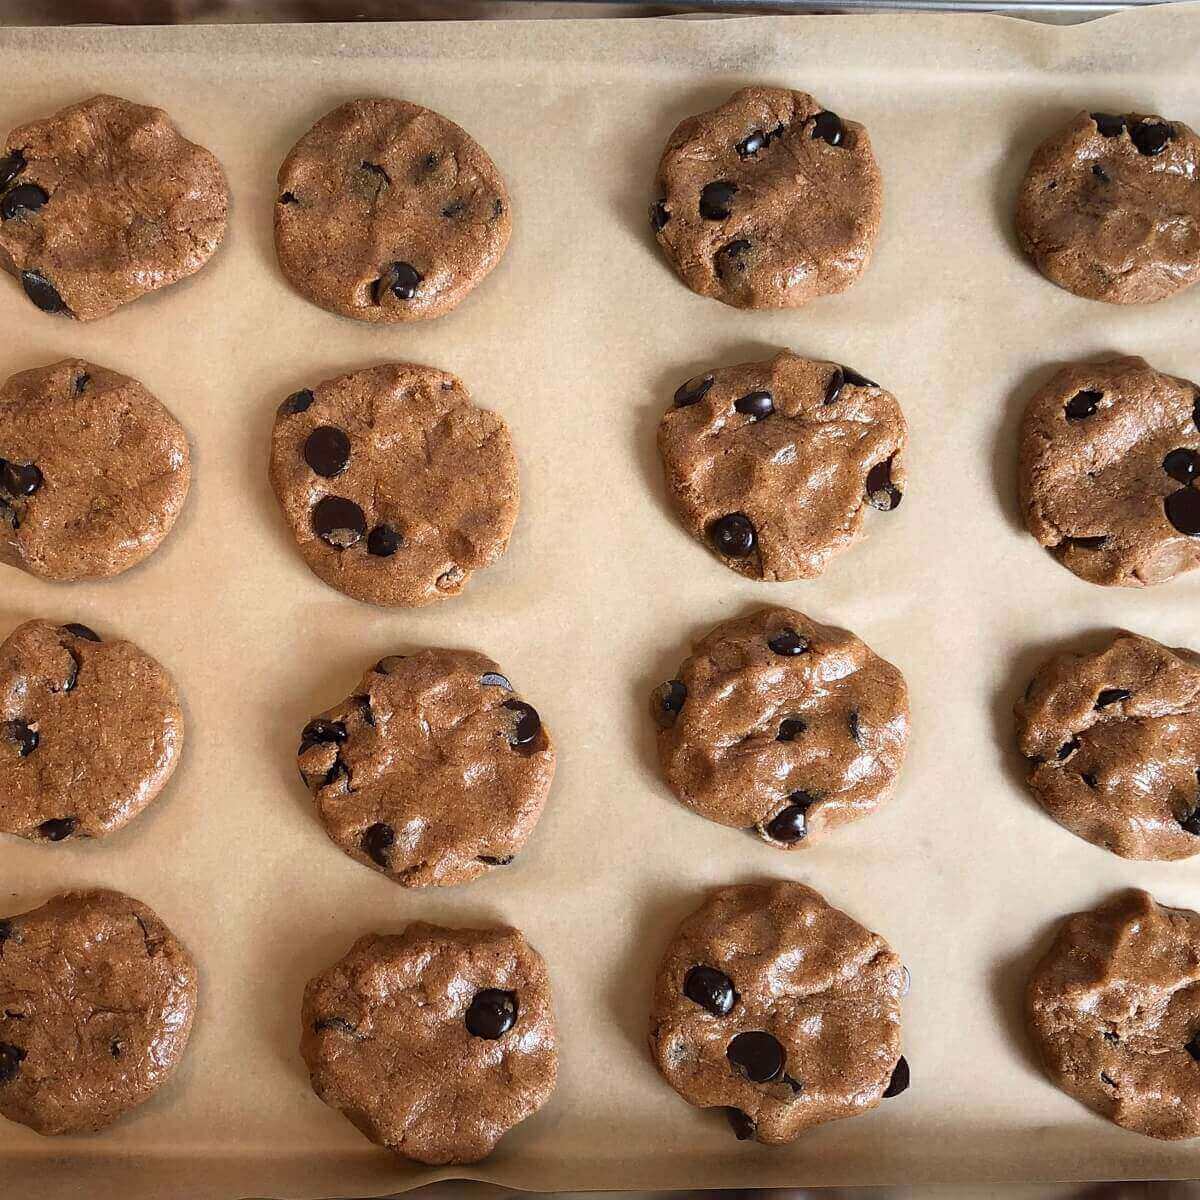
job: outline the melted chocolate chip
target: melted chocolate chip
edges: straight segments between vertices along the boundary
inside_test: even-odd
[[[902,494],[891,481],[892,458],[876,464],[868,471],[865,483],[865,491],[870,505],[880,511],[891,511],[898,507],[902,499]]]
[[[718,250],[715,257],[715,265],[718,275],[723,276],[730,271],[741,272],[745,270],[747,265],[742,259],[751,249],[751,242],[743,237],[729,242]]]
[[[366,531],[366,520],[363,511],[356,503],[341,497],[329,495],[321,499],[312,509],[311,522],[314,532],[328,544],[336,549],[347,549],[361,540]]]
[[[1105,183],[1111,182],[1110,177],[1101,165],[1097,163],[1092,165],[1092,173],[1100,182]]]
[[[351,446],[349,438],[345,432],[339,428],[327,425],[318,427],[311,432],[306,440],[303,451],[303,457],[311,469],[317,474],[326,478],[333,478],[342,473],[348,465],[351,457]]]
[[[318,1018],[313,1025],[314,1032],[333,1031],[352,1036],[357,1034],[357,1029],[348,1019],[338,1016]]]
[[[796,717],[786,717],[780,724],[776,739],[777,741],[786,742],[792,741],[807,730],[807,724],[803,719]]]
[[[83,372],[76,377],[73,383],[73,392],[76,396],[81,395],[85,392],[91,381],[90,374]]]
[[[0,486],[12,496],[30,496],[36,493],[43,483],[43,474],[35,464],[20,464],[6,460],[0,470]]]
[[[529,748],[536,740],[541,730],[541,723],[539,715],[533,707],[524,701],[514,699],[503,702],[503,707],[517,715],[509,737],[510,744],[515,748]]]
[[[0,189],[7,188],[16,177],[26,169],[27,162],[23,153],[19,148],[7,154],[4,158],[0,159]]]
[[[1120,1040],[1119,1036],[1115,1031],[1107,1030],[1102,1034],[1105,1041],[1111,1044],[1117,1044]]]
[[[20,1072],[21,1065],[26,1058],[26,1052],[24,1048],[7,1042],[0,1042],[0,1085],[7,1084],[15,1080]]]
[[[684,995],[716,1017],[726,1016],[733,1008],[739,997],[731,979],[720,970],[704,965],[698,965],[690,968],[685,977],[683,989]]]
[[[705,185],[701,192],[699,202],[699,215],[706,220],[723,221],[731,215],[733,199],[738,190],[737,184],[729,181],[716,181]]]
[[[280,415],[293,415],[306,411],[312,404],[315,398],[314,393],[308,389],[302,389],[292,394],[283,401],[279,407],[278,411]]]
[[[676,390],[673,399],[674,407],[687,407],[700,401],[712,387],[715,380],[712,374],[698,376],[687,381]]]
[[[1118,1085],[1114,1079],[1105,1072],[1100,1072],[1100,1079],[1110,1087],[1116,1089]]]
[[[837,402],[845,382],[845,373],[842,367],[835,366],[826,387],[824,403],[829,404]]]
[[[466,203],[461,199],[455,199],[442,208],[441,213],[444,218],[450,219],[454,219],[462,215],[466,210]]]
[[[738,1141],[752,1140],[756,1133],[756,1123],[743,1111],[734,1107],[726,1107],[724,1111],[729,1124]]]
[[[278,199],[278,204],[289,205],[294,205],[299,204],[299,200],[293,192],[289,191],[285,191]]]
[[[1081,743],[1079,737],[1072,737],[1059,748],[1055,756],[1057,761],[1064,761],[1070,757],[1080,747]]]
[[[670,220],[670,214],[665,205],[664,201],[658,200],[650,207],[650,222],[653,229],[657,232],[664,228]]]
[[[1093,790],[1097,790],[1098,786],[1098,782],[1096,776],[1091,773],[1081,773],[1080,777],[1087,787]]]
[[[1144,122],[1130,128],[1130,137],[1138,151],[1145,156],[1155,156],[1164,151],[1174,134],[1171,125],[1161,122]]]
[[[1178,818],[1178,822],[1184,831],[1194,836],[1200,836],[1200,803],[1192,811]]]
[[[504,213],[504,206],[503,202],[500,198],[496,198],[493,203],[491,218],[493,220],[497,219]]]
[[[9,190],[0,202],[0,218],[7,221],[27,213],[34,213],[41,209],[50,199],[48,193],[37,184],[23,184]]]
[[[771,415],[774,410],[772,394],[764,389],[748,393],[736,400],[734,404],[736,411],[752,417],[756,421],[762,420]]]
[[[516,1025],[518,1014],[518,998],[515,992],[489,988],[476,993],[465,1015],[464,1021],[470,1036],[496,1041]]]
[[[426,172],[436,169],[440,161],[436,152],[430,151],[424,157],[422,161],[422,166]]]
[[[715,550],[726,557],[739,558],[747,557],[755,550],[757,543],[757,534],[751,521],[743,513],[733,513],[721,517],[710,523],[707,532]]]
[[[883,1098],[892,1098],[899,1095],[910,1086],[910,1070],[909,1065],[905,1057],[901,1056],[897,1062],[889,1083],[883,1093]]]
[[[857,711],[851,711],[848,715],[848,729],[851,737],[856,743],[860,741],[861,733],[860,716]]]
[[[376,723],[369,695],[362,695],[357,695],[351,698],[359,705],[363,719],[368,726],[372,728],[376,727]]]
[[[14,935],[14,927],[12,921],[7,919],[0,919],[0,946]]]
[[[302,731],[298,754],[302,754],[313,746],[321,744],[343,744],[348,738],[347,726],[342,722],[323,718],[316,718],[309,722]]]
[[[52,819],[45,821],[38,826],[39,835],[52,842],[58,842],[69,838],[74,832],[77,826],[77,819],[72,817],[57,819]]]
[[[1169,495],[1164,502],[1165,515],[1170,523],[1179,532],[1192,537],[1200,536],[1200,492],[1190,487],[1185,487]]]
[[[361,839],[361,848],[375,863],[385,868],[389,865],[390,851],[395,842],[395,829],[385,822],[376,822],[363,831]]]
[[[1132,693],[1126,689],[1114,688],[1101,690],[1095,702],[1095,708],[1100,709],[1131,698]]]
[[[1164,458],[1161,467],[1170,477],[1183,484],[1190,484],[1200,473],[1200,455],[1188,448],[1181,448],[1170,451]]]
[[[477,861],[492,866],[505,866],[509,865],[514,861],[515,855],[511,855],[500,857],[485,855],[477,856]]]
[[[1098,132],[1108,138],[1120,136],[1126,128],[1126,122],[1124,116],[1102,113],[1090,113],[1091,117],[1097,127]]]
[[[815,118],[811,136],[815,139],[820,139],[835,147],[842,144],[844,136],[844,129],[842,121],[838,115],[829,111],[821,111]]]
[[[1066,417],[1071,420],[1083,420],[1095,414],[1104,395],[1101,391],[1088,389],[1079,391],[1063,406]]]
[[[28,298],[41,310],[53,314],[69,314],[69,310],[65,302],[52,283],[41,274],[30,269],[21,272],[21,283]]]
[[[120,1058],[123,1052],[123,1044],[118,1040],[113,1040],[110,1044],[109,1050],[112,1057],[115,1058]]]
[[[61,627],[63,631],[75,637],[94,642],[99,644],[102,639],[91,629],[85,625],[77,623],[70,623]]]
[[[654,713],[657,724],[662,728],[673,727],[686,701],[688,693],[685,684],[679,680],[673,680],[661,684],[654,693],[655,702]]]
[[[480,680],[481,686],[493,686],[502,688],[506,690],[512,690],[509,680],[501,674],[493,672],[487,672],[482,675]]]
[[[785,628],[768,640],[768,645],[772,652],[781,656],[792,656],[807,653],[810,647],[810,641],[793,628]]]
[[[390,185],[391,179],[387,171],[380,165],[365,160],[360,163],[360,169],[370,174],[375,176],[381,181],[382,185]]]
[[[69,693],[73,691],[77,685],[79,673],[82,665],[81,661],[77,653],[70,646],[65,647],[72,662],[70,671],[62,686],[62,693]]]
[[[396,553],[402,544],[402,540],[398,532],[391,526],[387,524],[376,525],[370,532],[367,541],[367,549],[370,554],[379,557],[389,557]]]
[[[28,756],[38,747],[40,740],[40,735],[23,720],[15,719],[0,724],[0,736],[15,745],[19,756],[23,758]]]
[[[726,1052],[728,1059],[734,1067],[750,1081],[756,1083],[768,1083],[780,1078],[784,1070],[786,1059],[784,1048],[774,1036],[764,1031],[751,1031],[738,1034],[728,1044]]]
[[[765,832],[772,840],[785,844],[794,844],[805,838],[807,833],[806,811],[817,799],[806,791],[796,791],[789,795],[787,805],[770,820],[765,827]]]
[[[376,305],[381,304],[389,291],[398,299],[407,301],[412,299],[424,277],[412,264],[400,260],[390,264],[375,285],[374,292],[374,301]]]

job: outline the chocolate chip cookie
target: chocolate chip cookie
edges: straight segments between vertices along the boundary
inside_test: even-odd
[[[730,886],[715,891],[681,926],[665,954],[656,979],[650,1025],[650,1050],[663,1077],[694,1107],[722,1107],[738,1140],[789,1143],[808,1127],[867,1112],[907,1088],[910,1076],[907,1060],[901,1056],[900,1001],[908,986],[908,973],[885,940],[827,903],[819,893],[799,883],[781,881],[765,885]]]
[[[172,1075],[187,1045],[197,1001],[197,968],[186,949],[149,906],[113,890],[93,890],[63,893],[38,908],[0,920],[0,1115],[47,1135],[81,1133],[102,1129],[151,1097]]]
[[[446,372],[410,364],[386,364],[333,379],[290,395],[278,409],[272,441],[270,479],[308,567],[325,582],[356,599],[388,606],[419,606],[460,593],[473,572],[494,563],[505,551],[519,508],[517,465],[507,426],[497,414],[474,406],[462,382]]]
[[[908,429],[899,405],[890,393],[850,368],[782,352],[772,359],[713,370],[680,385],[658,429],[658,445],[671,498],[687,529],[737,573],[759,580],[790,580],[820,575],[833,555],[847,548],[861,535],[869,507],[888,513],[900,504],[906,480],[903,455]]]
[[[1102,585],[1135,587],[1159,583],[1200,566],[1200,489],[1193,485],[1200,474],[1200,388],[1188,380],[1161,374],[1139,357],[1122,357],[1099,363],[1068,364],[1029,400],[1020,431],[1019,492],[1026,527],[1063,565],[1085,580]]]
[[[418,922],[390,937],[372,933],[359,939],[342,959],[307,983],[303,1004],[301,1049],[317,1096],[341,1112],[371,1140],[407,1158],[430,1164],[471,1163],[488,1155],[506,1131],[538,1110],[554,1090],[557,1067],[556,1036],[549,977],[543,960],[516,928],[450,929]]]
[[[332,840],[347,854],[408,887],[460,884],[511,862],[529,837],[545,803],[554,772],[555,748],[535,709],[519,697],[493,660],[472,651],[430,649],[408,656],[387,656],[368,670],[355,692],[338,706],[311,720],[302,731],[298,757],[301,777],[312,792],[320,818]]]
[[[190,456],[186,433],[169,411],[136,380],[77,358],[12,375],[0,391],[0,561],[41,577],[63,581],[105,577],[123,572],[149,556],[169,534],[184,504],[190,484]]]
[[[1154,302],[1182,290],[1200,279],[1200,194],[1195,183],[1200,169],[1200,138],[1186,125],[1156,116],[1080,112],[1063,131],[1048,138],[1034,153],[1020,191],[1016,220],[1020,244],[1046,278],[1079,296],[1121,304]]]
[[[462,128],[439,114],[410,102],[377,98],[347,102],[326,115],[301,138],[280,167],[275,212],[275,241],[280,267],[294,287],[309,300],[325,309],[363,321],[395,323],[436,318],[456,307],[502,259],[511,231],[510,203],[504,182],[493,160]]]
[[[1200,853],[1200,661],[1189,651],[1175,652],[1148,638],[1122,632],[1114,636],[1103,649],[1091,654],[1061,654],[1042,666],[1015,708],[1019,748],[1030,762],[1028,784],[1041,805],[1058,822],[1078,836],[1128,859],[1180,859]]]
[[[125,640],[106,640],[83,624],[56,625],[42,619],[19,625],[0,646],[0,831],[38,841],[58,842],[73,837],[102,837],[124,826],[156,798],[174,772],[183,746],[184,728],[178,693],[170,676],[151,656]]]
[[[0,165],[0,266],[18,278],[28,298],[41,310],[90,321],[199,271],[216,251],[225,231],[228,203],[227,185],[219,162],[209,151],[185,139],[164,111],[107,95],[99,95],[63,109],[48,118],[16,128],[8,135]]]
[[[1200,955],[1200,913],[1158,905],[1146,891],[1128,890],[1091,911],[1068,916],[1029,980],[1026,1002],[1028,1028],[1049,1076],[1058,1087],[1117,1124],[1145,1135],[1167,1140],[1200,1137],[1200,988],[1196,988]]]
[[[658,753],[666,781],[679,800],[711,821],[752,831],[769,844],[783,850],[805,847],[833,828],[868,814],[892,795],[905,753],[910,723],[907,690],[903,675],[851,633],[814,622],[799,611],[771,606],[721,624],[697,642],[674,679],[655,689],[650,707],[658,728]]]
[[[882,206],[882,181],[865,128],[828,110],[806,93],[771,87],[742,88],[720,107],[684,120],[673,131],[660,162],[650,219],[659,243],[672,266],[691,290],[741,308],[793,308],[821,295],[845,291],[867,267],[879,229]]]

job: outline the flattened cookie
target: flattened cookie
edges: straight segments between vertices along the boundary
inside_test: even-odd
[[[511,233],[510,205],[504,182],[489,155],[457,124],[411,102],[375,98],[348,102],[331,111],[300,139],[279,169],[274,236],[280,267],[293,286],[309,300],[325,309],[364,321],[395,323],[436,318],[456,307],[501,260]]]
[[[114,890],[93,890],[63,893],[36,909],[0,920],[0,1115],[47,1135],[90,1132],[104,1128],[151,1097],[172,1075],[187,1045],[197,1001],[197,970],[189,953],[149,907]]]
[[[1112,586],[1141,586],[1160,583],[1200,565],[1200,491],[1193,485],[1200,473],[1200,389],[1190,381],[1158,373],[1139,357],[1124,357],[1097,364],[1079,363],[1066,366],[1029,400],[1020,431],[1019,494],[1026,527],[1065,567],[1089,582]]]
[[[720,107],[684,120],[673,131],[660,162],[650,217],[659,243],[674,269],[691,290],[741,308],[797,307],[820,295],[840,292],[851,286],[868,265],[881,220],[882,181],[865,128],[825,109],[807,93],[769,87],[742,88]]]
[[[446,372],[410,364],[387,364],[336,378],[288,397],[279,408],[273,433],[270,469],[271,483],[307,564],[321,579],[353,598],[385,606],[418,606],[459,593],[475,570],[488,566],[504,553],[520,507],[517,465],[508,430],[501,416],[473,405],[463,383]]]
[[[1080,112],[1063,131],[1048,138],[1034,153],[1020,192],[1016,220],[1020,243],[1042,274],[1061,287],[1083,297],[1123,304],[1157,301],[1192,285],[1200,276],[1200,192],[1195,185],[1200,168],[1200,139],[1187,125],[1141,114],[1118,115]]]
[[[1120,632],[1097,654],[1060,654],[1041,668],[1015,708],[1019,749],[1030,761],[1029,785],[1041,805],[1058,822],[1078,836],[1128,859],[1180,859],[1200,852],[1200,666],[1190,652],[1177,653],[1148,638]]]
[[[368,935],[358,939],[346,956],[309,982],[304,994],[301,1049],[317,1096],[342,1113],[371,1140],[407,1158],[430,1164],[471,1163],[488,1155],[506,1131],[540,1109],[556,1086],[557,1054],[549,977],[543,960],[516,928],[452,929],[417,922],[396,936]]]
[[[690,1105],[723,1108],[738,1139],[787,1143],[811,1126],[864,1113],[908,1088],[909,1063],[901,1056],[900,999],[908,988],[908,973],[886,942],[802,884],[782,881],[766,885],[731,886],[716,890],[681,926],[663,958],[656,980],[650,1026],[650,1050],[663,1077]]]
[[[907,690],[903,675],[851,633],[817,623],[791,608],[771,607],[722,623],[697,642],[675,679],[661,685],[652,695],[651,710],[658,727],[658,753],[667,783],[680,801],[712,821],[753,831],[771,845],[788,850],[806,846],[834,828],[871,812],[891,795],[905,755],[909,718]]]
[[[169,411],[136,380],[78,358],[12,375],[0,391],[0,561],[44,578],[65,581],[111,576],[127,570],[149,556],[169,534],[185,502],[190,482],[190,455],[186,433]]]
[[[457,884],[509,863],[524,845],[540,815],[554,774],[554,746],[535,709],[517,696],[492,659],[470,651],[431,649],[408,656],[387,656],[368,671],[352,696],[305,725],[298,754],[301,777],[314,795],[319,816],[332,840],[347,854],[408,887]]]
[[[58,625],[35,619],[18,627],[0,646],[0,832],[54,843],[72,837],[102,837],[124,826],[157,797],[177,766],[184,739],[183,717],[176,688],[169,674],[149,655],[127,641],[102,640],[94,631],[80,624]]]
[[[51,117],[19,127],[8,135],[0,165],[0,265],[19,279],[30,301],[42,310],[88,321],[197,272],[212,256],[224,235],[228,206],[227,185],[219,162],[209,151],[185,139],[164,111],[105,94],[63,109]]]
[[[683,383],[658,428],[658,446],[672,500],[687,529],[737,573],[760,580],[790,580],[820,575],[831,557],[851,545],[861,534],[868,506],[886,512],[899,506],[906,480],[903,456],[908,427],[894,396],[849,368],[781,352],[773,359],[714,370]]]
[[[1142,1134],[1167,1140],[1200,1137],[1200,989],[1197,984],[1200,955],[1200,915],[1191,910],[1162,907],[1145,891],[1129,890],[1091,911],[1074,914],[1064,921],[1051,948],[1036,966],[1028,985],[1026,1002],[1029,1031],[1051,1080],[1061,1089],[1115,1123]]]

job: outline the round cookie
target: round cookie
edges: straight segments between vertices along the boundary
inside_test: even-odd
[[[446,372],[410,364],[386,364],[333,379],[289,396],[279,407],[273,434],[269,478],[308,567],[326,583],[359,600],[387,606],[420,606],[461,592],[472,572],[494,563],[504,552],[516,520],[520,499],[516,460],[506,423],[493,412],[474,406],[462,382]]]
[[[1200,854],[1200,665],[1191,652],[1175,652],[1150,639],[1122,632],[1095,654],[1059,654],[1040,669],[1015,707],[1019,748],[1030,762],[1028,783],[1039,803],[1059,823],[1078,836],[1125,858],[1171,860]]]
[[[720,107],[683,120],[674,130],[663,153],[656,180],[657,198],[650,211],[651,224],[667,259],[690,289],[739,308],[796,308],[818,296],[844,291],[868,266],[882,215],[882,181],[865,128],[825,109],[807,93],[772,87],[742,88]]]
[[[187,1045],[197,1001],[197,968],[188,952],[149,906],[113,890],[92,890],[62,893],[34,910],[0,920],[0,1115],[47,1135],[83,1133],[102,1129],[150,1098],[172,1075]]]
[[[452,929],[416,922],[394,936],[371,934],[358,939],[345,957],[310,981],[304,993],[301,1048],[317,1096],[346,1116],[369,1139],[417,1162],[440,1165],[476,1162],[489,1154],[506,1131],[538,1110],[554,1090],[557,1068],[556,1035],[548,973],[544,961],[516,928]]]
[[[435,318],[455,308],[502,259],[511,231],[510,203],[504,182],[489,155],[458,125],[431,110],[403,101],[375,98],[346,102],[323,117],[296,144],[279,169],[274,238],[280,267],[293,286],[310,301],[330,311],[363,321],[395,323]]]
[[[698,1107],[723,1107],[737,1138],[784,1144],[816,1124],[865,1113],[909,1086],[909,1066],[901,1054],[900,999],[908,987],[908,973],[886,942],[828,903],[819,893],[799,883],[780,881],[765,885],[730,886],[717,890],[682,924],[664,955],[655,983],[650,1026],[650,1050],[663,1077],[687,1102]]]
[[[18,278],[31,302],[42,310],[86,320],[102,317],[127,303],[198,272],[212,256],[224,235],[228,206],[227,185],[219,162],[209,151],[185,139],[164,111],[105,94],[63,109],[52,116],[14,129],[7,137],[0,165],[0,266]]]
[[[124,572],[150,555],[169,534],[184,504],[190,484],[190,455],[186,433],[169,411],[136,380],[77,358],[12,375],[0,391],[0,561],[44,578],[65,581],[104,577]]]
[[[1026,527],[1064,566],[1085,580],[1102,585],[1134,587],[1160,583],[1200,565],[1200,490],[1192,485],[1200,474],[1200,389],[1190,381],[1158,373],[1139,357],[1122,357],[1099,363],[1076,363],[1064,367],[1030,399],[1021,423],[1019,461],[1019,500]]]
[[[511,862],[530,836],[545,803],[556,765],[553,744],[536,711],[516,694],[493,660],[472,651],[430,649],[408,656],[388,656],[367,671],[354,694],[308,723],[302,732],[298,758],[301,777],[312,792],[320,819],[331,839],[347,854],[408,887],[460,884]]]
[[[1020,244],[1046,278],[1078,296],[1121,304],[1152,302],[1174,294],[1200,279],[1200,196],[1194,183],[1200,170],[1200,139],[1187,125],[1141,114],[1080,113],[1061,131],[1044,141],[1033,155],[1019,194],[1016,221]]]
[[[1131,888],[1093,910],[1072,915],[1062,923],[1053,944],[1032,972],[1025,998],[1029,1032],[1048,1074],[1058,1087],[1117,1124],[1142,1134],[1167,1140],[1200,1137],[1200,990],[1196,986],[1197,963],[1200,959],[1200,913],[1161,906],[1148,893]]]
[[[709,820],[749,830],[776,848],[797,850],[821,838],[827,831],[872,812],[892,794],[906,751],[909,721],[907,688],[902,674],[849,632],[816,623],[794,609],[771,607],[722,623],[698,641],[673,680],[661,685],[652,695],[651,710],[658,727],[658,753],[666,781],[679,800]]]
[[[102,837],[124,826],[156,798],[174,772],[183,747],[184,728],[178,693],[168,673],[149,655],[127,641],[103,640],[87,626],[34,620],[17,627],[0,646],[0,832],[53,843],[73,837]]]
[[[868,507],[887,512],[899,506],[906,480],[903,458],[908,426],[893,395],[849,368],[781,352],[772,359],[714,370],[683,383],[659,425],[658,444],[669,493],[688,531],[738,573],[759,580],[790,580],[820,575],[832,557],[860,537]]]

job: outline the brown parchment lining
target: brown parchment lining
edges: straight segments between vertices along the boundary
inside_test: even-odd
[[[561,1033],[560,1087],[549,1105],[468,1175],[532,1189],[893,1183],[1182,1176],[1196,1173],[1200,1146],[1158,1144],[1094,1118],[1040,1075],[1021,1031],[1018,998],[1031,957],[1059,917],[1136,883],[1167,903],[1200,907],[1200,861],[1128,864],[1065,833],[1026,797],[1012,747],[1010,705],[1044,655],[1121,625],[1171,644],[1200,647],[1200,575],[1144,592],[1096,589],[1059,568],[1017,525],[1014,428],[1026,396],[1063,359],[1135,352],[1167,372],[1200,378],[1200,287],[1156,306],[1123,309],[1077,299],[1043,281],[1018,253],[1010,224],[1015,189],[1032,147],[1081,107],[1200,120],[1200,10],[1159,8],[1066,29],[961,15],[21,31],[0,32],[3,130],[101,90],[167,107],[187,135],[214,150],[228,171],[233,201],[226,244],[198,277],[86,327],[40,314],[2,279],[3,375],[76,354],[137,377],[181,419],[194,444],[193,492],[175,532],[146,564],[110,582],[55,586],[6,569],[0,580],[0,634],[33,615],[81,622],[140,643],[176,675],[190,722],[183,764],[164,796],[124,832],[99,844],[0,844],[0,911],[24,910],[65,886],[115,885],[151,904],[191,948],[203,972],[199,1014],[184,1068],[153,1101],[104,1135],[49,1140],[0,1122],[0,1194],[12,1199],[380,1195],[440,1176],[393,1160],[312,1095],[297,1048],[301,986],[366,930],[395,930],[409,920],[517,923],[550,963]],[[720,1116],[688,1108],[656,1075],[644,1046],[652,970],[672,930],[711,884],[780,876],[806,881],[891,942],[913,972],[903,1034],[914,1086],[870,1115],[817,1129],[782,1150],[734,1142]],[[456,599],[417,613],[368,608],[329,590],[303,567],[267,486],[268,439],[276,403],[298,387],[391,358],[445,367],[510,423],[520,460],[523,505],[508,555]],[[685,812],[658,781],[645,697],[713,623],[771,601],[850,628],[906,672],[914,709],[910,757],[894,802],[807,853],[786,854]],[[464,888],[409,892],[349,861],[325,838],[294,768],[297,733],[306,718],[344,697],[370,660],[421,645],[469,646],[493,656],[544,716],[560,748],[558,777],[543,820],[518,863]],[[669,514],[654,446],[655,423],[677,384],[704,367],[769,356],[777,346],[848,363],[892,389],[910,421],[909,490],[895,514],[872,514],[869,537],[815,581],[767,586],[738,578],[700,549]],[[275,266],[271,229],[275,169],[296,138],[335,103],[373,93],[420,101],[459,122],[495,157],[512,191],[515,233],[505,262],[454,315],[418,326],[370,328],[323,313],[291,291]],[[885,179],[885,217],[874,264],[851,291],[793,312],[739,312],[687,292],[660,258],[644,218],[658,156],[674,123],[752,81],[799,87],[869,128]]]

